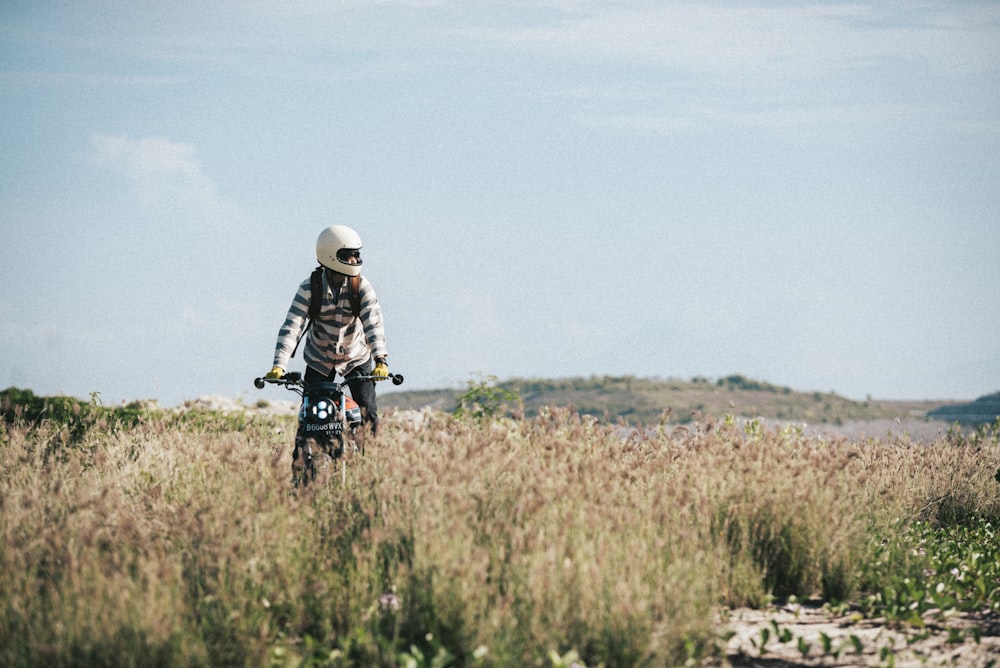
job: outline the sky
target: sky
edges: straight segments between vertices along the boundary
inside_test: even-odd
[[[855,399],[971,399],[1000,390],[1000,3],[959,1],[791,2],[568,0],[305,0],[294,2],[0,2],[0,384],[115,403],[154,398],[166,407],[213,393],[247,399],[284,398],[276,387],[255,391],[251,381],[271,368],[276,336],[297,287],[315,265],[315,238],[328,224],[348,224],[362,235],[364,267],[384,310],[391,371],[405,375],[404,389],[460,388],[489,379],[619,376],[686,379],[738,374],[803,391],[831,391]]]

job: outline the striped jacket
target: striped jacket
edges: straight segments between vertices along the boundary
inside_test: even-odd
[[[343,376],[372,358],[383,358],[387,356],[381,307],[372,284],[362,275],[360,283],[360,314],[356,319],[351,311],[350,290],[346,282],[338,289],[327,281],[327,272],[323,272],[323,297],[319,315],[309,329],[304,343],[303,356],[308,366],[327,375],[334,371]],[[306,324],[311,296],[311,281],[309,277],[300,284],[278,335],[273,365],[287,370],[289,361]]]

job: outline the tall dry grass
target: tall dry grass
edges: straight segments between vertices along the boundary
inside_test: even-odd
[[[713,615],[720,605],[759,605],[775,594],[848,599],[859,592],[872,545],[915,518],[958,522],[971,515],[1000,518],[995,472],[1000,468],[1000,448],[990,439],[943,441],[928,447],[897,441],[828,440],[726,420],[634,432],[554,409],[533,420],[478,422],[437,415],[418,429],[389,419],[378,441],[347,463],[346,479],[335,470],[327,483],[293,495],[289,482],[291,425],[260,424],[208,429],[153,423],[111,434],[92,429],[75,443],[53,430],[10,425],[3,431],[0,466],[0,662],[4,665],[397,665],[404,657],[450,657],[453,665],[545,665],[549,656],[575,650],[590,666],[679,665],[713,651]]]

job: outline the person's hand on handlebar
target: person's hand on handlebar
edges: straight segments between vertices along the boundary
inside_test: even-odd
[[[264,376],[264,380],[277,380],[281,379],[284,374],[284,371],[281,367],[275,366]]]
[[[389,373],[387,364],[384,359],[376,360],[376,364],[372,373],[372,375],[375,381],[385,380],[389,378]]]

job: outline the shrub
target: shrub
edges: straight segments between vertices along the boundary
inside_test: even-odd
[[[507,402],[514,402],[519,400],[518,394],[512,390],[501,388],[496,385],[497,380],[495,376],[490,375],[481,377],[479,381],[468,381],[466,392],[459,396],[454,413],[457,417],[470,417],[476,420],[491,419],[501,415],[507,406]]]

